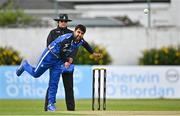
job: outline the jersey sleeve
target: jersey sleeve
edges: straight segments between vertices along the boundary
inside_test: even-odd
[[[77,48],[74,50],[73,51],[70,55],[69,57],[73,58],[74,59],[78,51],[78,48]]]
[[[95,52],[93,50],[88,43],[84,40],[82,45],[89,53],[93,54]]]

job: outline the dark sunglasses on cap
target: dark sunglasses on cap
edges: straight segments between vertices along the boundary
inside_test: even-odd
[[[60,22],[64,22],[67,23],[68,21],[61,20]]]

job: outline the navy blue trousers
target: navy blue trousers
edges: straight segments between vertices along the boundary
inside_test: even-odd
[[[60,78],[60,74],[62,74],[62,72],[69,72],[67,71],[73,72],[74,70],[74,65],[70,65],[70,67],[66,69],[64,66],[64,62],[59,59],[55,56],[46,48],[39,60],[39,61],[35,68],[28,63],[23,64],[23,66],[24,70],[34,77],[37,78],[41,76],[47,69],[51,68],[52,71],[50,73],[50,78],[48,92],[48,104],[52,103],[53,105],[56,101],[56,95],[58,87],[59,80]]]

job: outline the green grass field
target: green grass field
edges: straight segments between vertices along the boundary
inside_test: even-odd
[[[76,100],[76,111],[66,111],[65,101],[63,100],[58,100],[56,104],[57,108],[57,111],[55,112],[44,112],[43,109],[44,101],[42,100],[0,100],[0,115],[67,115],[96,115],[100,114],[96,111],[94,112],[91,111],[91,100]],[[107,107],[106,114],[108,114],[108,112],[114,112],[118,113],[118,111],[125,112],[126,114],[126,111],[164,111],[164,112],[168,111],[172,111],[176,114],[179,114],[180,116],[180,99],[153,99],[149,100],[145,99],[137,100],[128,100],[124,99],[112,100],[108,99],[107,102]],[[105,111],[101,111],[99,112],[103,112]],[[96,103],[97,105],[97,100]]]

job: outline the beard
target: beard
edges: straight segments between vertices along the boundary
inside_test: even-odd
[[[76,41],[78,41],[82,38],[80,36],[76,36]]]

